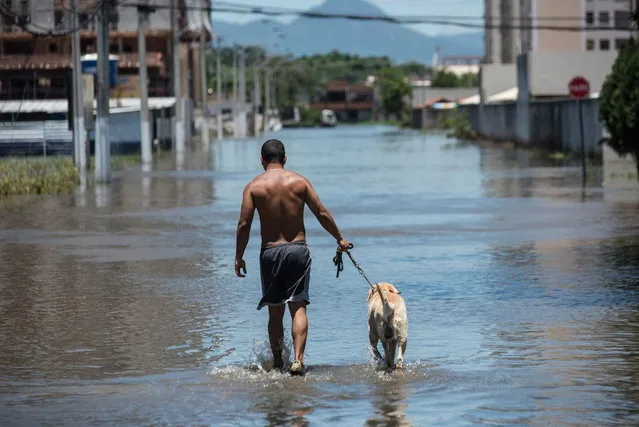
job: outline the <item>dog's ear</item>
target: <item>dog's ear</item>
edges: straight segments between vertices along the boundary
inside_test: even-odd
[[[397,294],[401,294],[401,292],[396,289],[393,284],[388,284],[388,290],[393,293]]]
[[[371,289],[373,288],[369,289],[367,298],[367,302],[368,300],[369,302],[372,297],[373,293],[373,289]]]

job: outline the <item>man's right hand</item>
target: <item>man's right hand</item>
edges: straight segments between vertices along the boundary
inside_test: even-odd
[[[344,239],[340,239],[338,242],[338,246],[340,250],[345,252],[346,251],[350,249],[350,242],[349,242]]]
[[[245,277],[246,273],[247,273],[246,269],[246,265],[243,259],[236,259],[235,262],[235,272],[237,276],[242,278]],[[245,274],[242,274],[242,270],[243,272]]]

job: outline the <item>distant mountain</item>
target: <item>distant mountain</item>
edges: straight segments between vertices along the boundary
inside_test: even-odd
[[[283,53],[288,51],[296,56],[327,53],[333,50],[364,56],[387,56],[398,62],[414,60],[424,63],[430,63],[434,52],[439,46],[441,56],[458,55],[483,55],[483,35],[479,33],[463,33],[447,36],[427,36],[406,26],[377,21],[360,21],[341,19],[321,19],[300,17],[288,24],[274,24],[260,20],[242,24],[234,24],[214,19],[214,32],[221,35],[226,43],[253,44],[263,45],[271,52]],[[341,13],[385,16],[384,12],[375,6],[363,0],[326,0],[323,4],[310,10],[315,12],[332,13]]]

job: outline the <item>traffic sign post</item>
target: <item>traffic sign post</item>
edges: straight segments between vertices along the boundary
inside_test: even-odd
[[[585,78],[580,76],[576,76],[568,83],[568,89],[571,96],[577,100],[579,119],[580,140],[581,150],[582,172],[582,187],[586,187],[586,163],[585,140],[583,120],[583,113],[582,100],[586,98],[590,95],[590,82]]]

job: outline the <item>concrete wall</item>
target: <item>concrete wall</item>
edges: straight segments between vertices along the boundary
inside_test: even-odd
[[[575,101],[567,100],[565,101],[536,101],[530,103],[530,131],[529,142],[539,146],[555,150],[573,152],[580,152],[581,142],[579,123],[579,104]],[[599,119],[599,100],[589,100],[583,102],[582,106],[584,139],[587,151],[594,154],[601,154],[601,148],[599,142],[603,134],[602,125]]]
[[[568,85],[574,76],[580,75],[589,80],[592,93],[599,92],[616,59],[617,52],[610,52],[535,52],[521,55],[517,65],[526,69],[517,71],[520,73],[524,72],[527,76],[527,84],[520,80],[520,94],[527,88],[532,97],[547,96],[569,96]]]
[[[431,108],[413,109],[412,121],[411,126],[416,129],[441,129],[441,120],[453,114],[457,114],[457,110],[436,110]]]
[[[481,96],[484,99],[502,92],[517,86],[517,80],[516,78],[517,72],[515,64],[483,64],[481,66],[479,75]]]
[[[460,109],[466,114],[470,124],[474,131],[485,138],[498,141],[516,141],[517,115],[516,103],[504,103],[502,104],[478,105],[465,106]]]
[[[478,88],[440,88],[420,86],[413,86],[412,106],[415,107],[422,105],[429,100],[442,97],[446,98],[453,101],[472,96],[478,94]]]
[[[486,138],[504,141],[513,141],[555,151],[580,152],[579,106],[575,101],[567,100],[556,100],[552,101],[534,101],[525,106],[517,102],[511,103],[465,106],[460,109],[467,114],[471,126],[477,133]],[[599,143],[602,137],[603,128],[598,118],[599,110],[599,99],[592,99],[583,102],[584,136],[586,151],[596,155],[601,154],[601,147]]]

